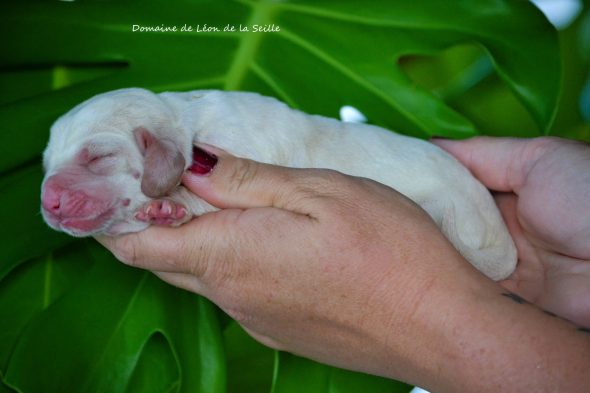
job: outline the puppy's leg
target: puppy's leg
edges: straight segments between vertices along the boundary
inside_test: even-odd
[[[187,190],[185,187],[179,186],[167,197],[162,199],[155,199],[150,201],[145,204],[136,212],[135,217],[140,221],[146,222],[151,224],[165,226],[179,226],[193,218],[200,215],[217,209],[210,205]]]
[[[178,226],[190,219],[190,215],[182,204],[178,204],[170,199],[156,199],[148,202],[141,207],[135,214],[135,218],[141,221],[156,225],[169,226]]]

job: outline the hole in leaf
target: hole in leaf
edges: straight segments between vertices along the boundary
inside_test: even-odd
[[[436,95],[445,100],[462,94],[471,89],[494,73],[493,65],[482,48],[474,45],[459,45],[450,48],[436,55],[431,56],[419,55],[410,55],[400,58],[399,65],[409,78],[417,85],[431,91]]]
[[[150,336],[142,351],[134,369],[126,389],[127,393],[138,392],[142,392],[146,393],[153,392],[171,392],[178,391],[180,386],[180,373],[178,369],[176,360],[169,342],[162,333],[158,332]],[[187,372],[194,372],[194,370],[187,370]]]
[[[366,123],[367,119],[365,115],[358,109],[354,107],[349,105],[345,105],[340,108],[339,114],[340,118],[343,122],[362,123]]]
[[[402,57],[399,61],[399,65],[413,83],[420,87],[430,91],[452,108],[470,120],[482,134],[514,136],[538,136],[540,131],[532,116],[504,82],[498,77],[491,60],[487,54],[481,47],[472,44],[456,45],[433,56],[419,55],[411,55]]]
[[[545,15],[556,28],[562,30],[568,27],[582,11],[583,5],[582,0],[531,0]]]

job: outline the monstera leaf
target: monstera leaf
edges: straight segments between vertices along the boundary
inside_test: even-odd
[[[128,392],[147,391],[176,392],[241,390],[240,381],[256,387],[272,385],[273,392],[300,391],[320,392],[329,391],[408,391],[404,385],[370,376],[338,370],[282,353],[273,359],[275,372],[247,366],[247,356],[234,356],[234,348],[250,345],[244,334],[224,343],[217,312],[208,301],[161,283],[149,273],[123,267],[91,241],[79,241],[51,231],[42,223],[38,210],[42,171],[39,158],[48,137],[48,128],[55,118],[86,98],[111,89],[138,86],[157,91],[203,89],[249,90],[271,95],[307,112],[336,117],[340,106],[351,105],[361,110],[371,122],[419,137],[437,136],[464,137],[479,133],[468,119],[448,106],[432,92],[418,86],[401,70],[400,61],[411,55],[431,56],[452,46],[469,44],[483,48],[497,73],[543,131],[549,129],[558,97],[560,75],[556,33],[539,11],[527,2],[506,0],[340,1],[131,1],[17,1],[1,4],[0,109],[3,131],[0,135],[0,208],[2,255],[0,262],[0,391],[41,392],[82,391]],[[237,375],[226,384],[226,361]],[[267,352],[262,352],[260,364],[268,365]],[[240,372],[236,360],[245,363]],[[251,373],[265,375],[258,380]]]
[[[47,257],[27,262],[14,271],[3,284],[0,300],[3,325],[2,356],[1,361],[6,368],[5,382],[23,392],[223,392],[225,385],[225,358],[222,346],[222,338],[213,306],[203,299],[175,289],[161,282],[150,273],[137,271],[112,262],[112,257],[95,243],[86,241],[77,244],[62,253],[51,253]],[[11,346],[17,336],[19,342]]]

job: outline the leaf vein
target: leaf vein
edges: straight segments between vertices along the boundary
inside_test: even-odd
[[[290,106],[296,108],[299,106],[296,103],[285,91],[279,84],[275,78],[274,78],[259,65],[254,61],[251,67],[254,73],[260,77],[264,82],[280,96],[282,100],[286,102]]]
[[[338,70],[381,99],[409,119],[421,129],[429,134],[429,130],[418,118],[402,108],[398,103],[381,90],[369,82],[360,75],[333,57],[322,51],[304,39],[285,29],[281,29],[280,34],[292,42]]]

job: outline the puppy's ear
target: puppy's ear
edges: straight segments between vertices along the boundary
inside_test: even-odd
[[[141,184],[141,190],[147,196],[153,198],[158,198],[166,195],[175,187],[179,184],[185,165],[185,160],[178,146],[170,139],[156,137],[147,129],[141,127],[134,130],[135,137],[141,152],[144,158],[144,169]]]

